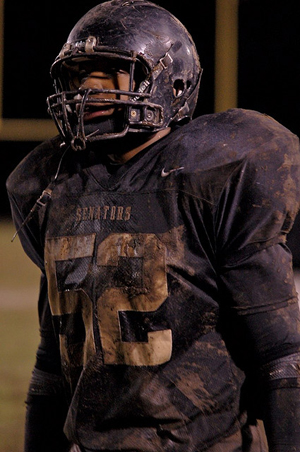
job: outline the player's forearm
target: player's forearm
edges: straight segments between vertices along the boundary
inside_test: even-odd
[[[25,429],[25,443],[24,452],[66,452],[70,450],[70,445],[63,432],[63,429],[65,414],[61,412],[60,401],[57,397],[37,396],[28,396]]]
[[[66,416],[67,408],[64,396],[62,395],[59,377],[39,371],[35,369],[33,375],[28,392],[25,431],[25,441],[24,452],[65,452],[69,451],[70,445],[63,432],[63,428]]]
[[[269,448],[269,452],[300,452],[300,356],[298,353],[277,360],[266,366],[264,377],[265,385],[264,422]]]
[[[267,436],[269,448],[269,452],[300,452],[300,388],[278,388],[270,391],[267,396],[264,419],[264,424]]]

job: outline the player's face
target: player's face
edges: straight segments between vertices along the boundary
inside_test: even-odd
[[[80,63],[72,71],[70,78],[70,86],[71,90],[84,90],[88,89],[95,90],[118,90],[129,91],[130,79],[128,64],[121,64],[120,61],[108,60],[102,60],[100,61],[85,61]],[[115,99],[126,100],[128,97],[124,94],[119,95],[114,93],[91,93],[90,97],[97,101],[86,104],[84,115],[84,121],[89,122],[97,118],[112,115],[117,106],[109,102],[109,99]],[[101,99],[106,99],[106,102],[101,102]]]

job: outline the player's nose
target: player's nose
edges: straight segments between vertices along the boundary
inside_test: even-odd
[[[104,87],[102,82],[101,79],[91,78],[93,77],[87,77],[82,83],[80,87],[80,89],[84,90],[85,89],[103,89]]]

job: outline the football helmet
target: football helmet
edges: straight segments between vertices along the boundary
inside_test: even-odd
[[[85,149],[86,143],[104,139],[121,137],[130,132],[155,132],[166,128],[172,124],[191,119],[196,106],[202,70],[195,45],[189,33],[179,20],[162,7],[146,0],[111,0],[95,6],[80,19],[71,31],[67,40],[52,66],[50,72],[54,82],[55,93],[47,98],[48,108],[64,141],[72,146],[75,151]],[[111,60],[115,65],[127,65],[130,76],[128,91],[120,90],[107,90],[74,88],[70,83],[70,73],[88,61],[90,65],[105,59]],[[101,102],[115,105],[115,113],[111,118],[99,119],[93,123],[87,124],[84,120],[84,112],[88,109],[96,108],[97,96],[102,93]]]

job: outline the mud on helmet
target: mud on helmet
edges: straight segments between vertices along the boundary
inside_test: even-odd
[[[84,149],[87,142],[124,136],[129,132],[154,132],[164,129],[173,123],[191,119],[196,106],[202,70],[194,42],[186,29],[173,15],[163,8],[146,0],[112,0],[98,5],[86,13],[75,25],[61,51],[51,67],[51,73],[56,93],[48,97],[47,101],[49,110],[64,141],[70,144],[74,150]],[[71,89],[69,82],[69,70],[83,61],[110,59],[129,66],[130,82],[128,91],[117,90]],[[83,112],[95,102],[93,95],[98,93],[109,94],[101,102],[113,103],[122,111],[107,130],[96,123],[88,126],[84,123]],[[112,101],[110,93],[115,95]]]

